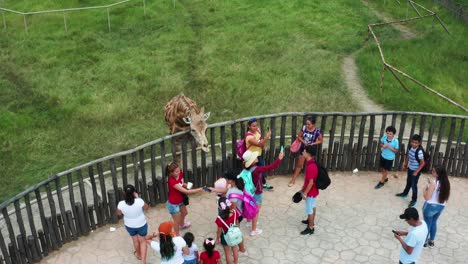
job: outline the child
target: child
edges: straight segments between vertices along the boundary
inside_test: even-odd
[[[410,187],[412,190],[412,199],[408,207],[412,207],[416,205],[417,199],[417,186],[421,171],[425,167],[424,153],[421,148],[422,139],[420,135],[414,134],[411,138],[410,146],[408,149],[403,168],[403,171],[407,170],[407,180],[405,188],[403,192],[396,194],[396,196],[405,198],[408,195]],[[415,156],[418,155],[418,158]]]
[[[254,197],[258,206],[259,211],[257,215],[253,220],[250,235],[253,236],[259,235],[262,233],[262,229],[257,229],[257,223],[263,198],[263,191],[262,174],[267,172],[271,172],[277,168],[280,165],[281,161],[284,157],[284,153],[280,152],[278,159],[269,165],[262,166],[258,166],[258,159],[259,153],[248,150],[243,154],[244,165],[245,169],[252,171],[252,180],[255,187],[255,192]]]
[[[199,258],[198,249],[197,245],[193,243],[194,239],[194,235],[190,232],[186,232],[183,237],[186,243],[189,250],[189,254],[183,254],[184,262],[184,264],[196,264]]]
[[[221,259],[219,251],[215,250],[214,251],[215,245],[215,240],[212,238],[206,238],[203,244],[205,251],[200,254],[200,264],[222,264]]]
[[[160,253],[161,259],[161,264],[182,264],[184,261],[183,254],[189,254],[189,250],[183,238],[174,234],[173,229],[174,225],[172,221],[168,221],[160,224],[158,229],[159,233],[159,242],[151,240],[158,235],[155,231],[152,236],[147,236],[147,240],[150,247],[158,253]]]
[[[382,176],[380,181],[375,187],[376,190],[384,186],[387,181],[388,183],[388,171],[392,170],[393,164],[393,160],[395,159],[395,155],[398,151],[399,147],[399,142],[397,138],[395,138],[396,129],[392,126],[388,126],[385,131],[386,133],[381,139],[380,146],[381,150],[380,163],[380,167],[382,171]]]
[[[189,190],[187,189],[187,185],[183,179],[183,173],[178,164],[174,162],[172,162],[166,165],[166,175],[168,179],[168,200],[166,206],[173,219],[175,225],[174,227],[175,233],[178,237],[179,233],[179,229],[183,229],[191,227],[191,222],[185,222],[185,218],[188,213],[187,209],[183,202],[183,194],[193,194],[201,191],[204,189],[200,188]]]
[[[237,244],[236,246],[228,246],[224,236],[227,231],[228,233],[228,227],[236,223],[239,217],[237,210],[231,209],[232,203],[225,197],[221,197],[218,202],[219,208],[221,211],[220,215],[215,222],[218,226],[217,230],[216,243],[222,242],[221,243],[223,246],[225,252],[226,262],[228,264],[233,264],[232,257],[234,258],[234,263],[238,263],[238,257],[239,257]]]

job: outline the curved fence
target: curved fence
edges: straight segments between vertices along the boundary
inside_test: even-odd
[[[143,199],[152,206],[167,201],[167,181],[164,170],[166,164],[176,158],[180,158],[186,180],[193,182],[195,187],[211,185],[224,170],[230,168],[239,168],[242,164],[236,157],[236,144],[232,144],[245,136],[247,118],[209,125],[207,131],[211,151],[206,153],[197,148],[193,139],[186,132],[164,137],[129,150],[117,153],[76,167],[57,174],[4,202],[0,206],[2,214],[0,221],[0,263],[33,263],[38,262],[52,251],[60,248],[63,244],[87,235],[93,230],[109,223],[117,223],[116,205],[122,198],[122,187],[129,183],[134,184]],[[423,136],[423,145],[431,156],[431,165],[438,164],[445,166],[451,175],[468,177],[468,136],[465,131],[467,116],[444,115],[423,113],[397,112],[369,113],[315,113],[296,112],[267,115],[258,117],[260,127],[263,132],[268,126],[272,131],[272,139],[263,155],[267,163],[272,162],[278,153],[281,146],[285,146],[285,160],[275,174],[290,174],[294,167],[294,156],[289,150],[289,145],[293,141],[308,115],[316,115],[317,125],[324,133],[324,140],[317,158],[331,171],[357,169],[364,170],[377,170],[380,150],[378,143],[387,126],[392,125],[396,127],[401,146],[394,163],[395,169],[401,169],[410,137],[414,132]],[[176,153],[175,140],[177,136],[183,137],[180,153]]]

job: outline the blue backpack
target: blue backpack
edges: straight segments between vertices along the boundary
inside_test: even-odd
[[[256,166],[255,166],[248,169],[244,169],[239,175],[244,181],[244,190],[246,190],[249,194],[253,196],[255,192],[256,189],[253,183],[252,178],[252,173],[256,168]]]

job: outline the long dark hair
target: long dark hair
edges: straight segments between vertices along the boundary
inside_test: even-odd
[[[129,184],[125,188],[125,201],[127,205],[133,205],[135,200],[135,196],[134,195],[135,191],[135,187],[134,186]]]
[[[439,188],[440,190],[438,199],[439,203],[443,203],[449,199],[450,193],[450,184],[445,167],[437,166],[433,168],[438,176],[437,179],[439,182]]]
[[[192,234],[194,233],[188,232],[184,234],[183,239],[184,239],[186,243],[189,248],[191,247],[194,240],[194,235]]]
[[[171,235],[160,234],[160,253],[162,258],[167,260],[172,258],[174,256],[175,250],[175,245],[173,242]]]
[[[210,243],[206,243],[206,239],[203,244],[204,247],[206,252],[207,252],[209,258],[210,258],[214,255],[213,254],[215,246],[214,242],[213,244]],[[207,238],[207,240],[212,241],[213,241],[213,238]]]
[[[218,201],[218,205],[220,212],[220,214],[219,214],[222,219],[226,219],[229,218],[230,210],[230,206],[227,205],[227,203],[228,199],[225,197],[220,197]],[[222,209],[222,204],[224,204],[226,206],[225,209]]]

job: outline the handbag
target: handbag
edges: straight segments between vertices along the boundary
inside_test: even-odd
[[[185,206],[189,205],[189,198],[187,194],[182,194],[183,196],[183,201],[184,205],[187,205]]]
[[[300,142],[298,138],[296,138],[295,141],[292,142],[290,147],[290,151],[293,153],[297,153],[300,149],[302,143]]]

